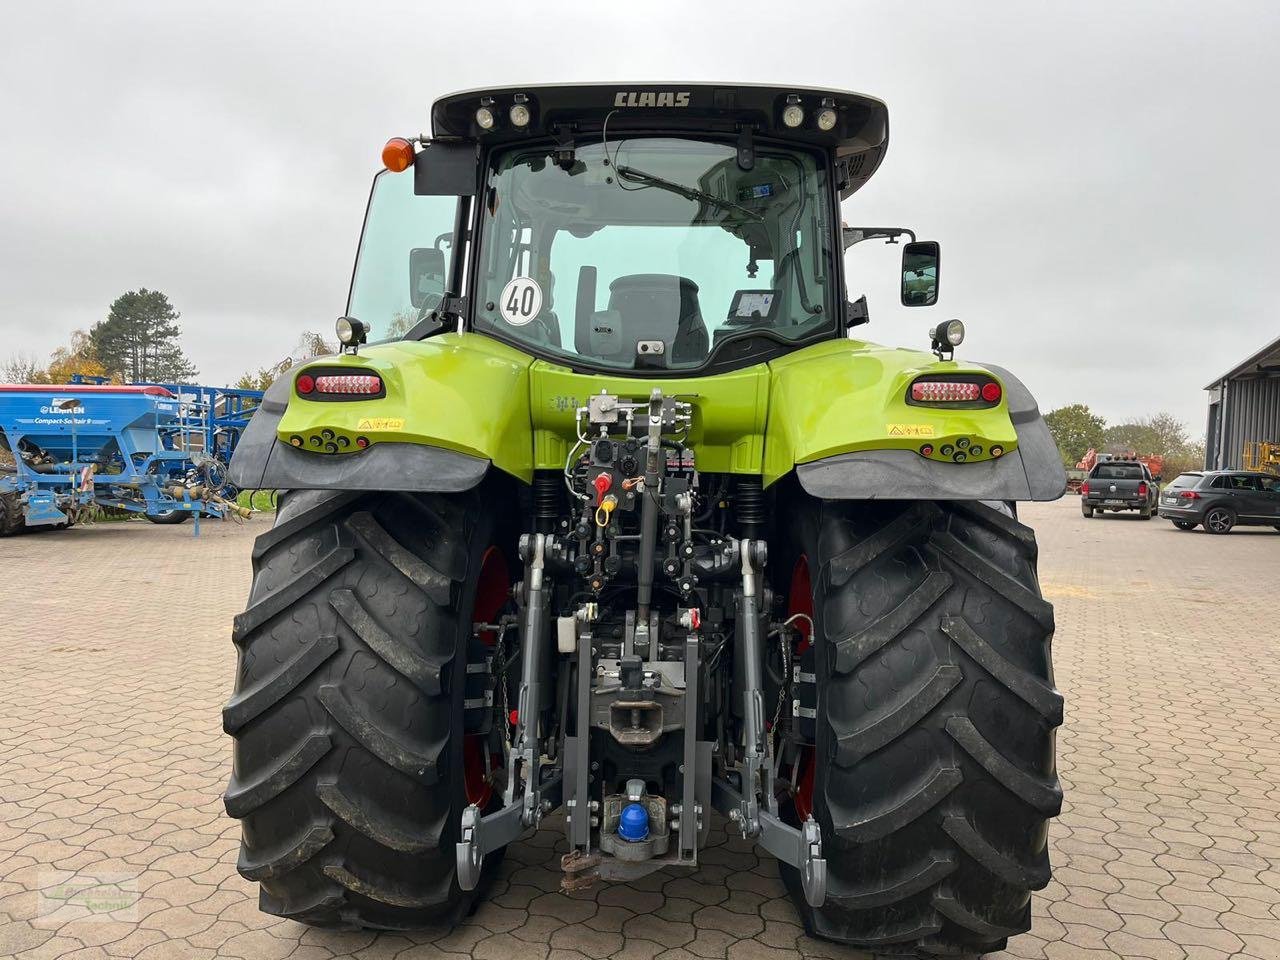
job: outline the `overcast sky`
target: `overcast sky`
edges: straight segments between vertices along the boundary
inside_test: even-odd
[[[877,176],[843,207],[849,225],[904,224],[944,244],[940,305],[930,310],[900,308],[896,296],[896,248],[857,248],[849,290],[870,297],[873,340],[924,347],[926,327],[954,315],[969,327],[960,356],[999,363],[1018,373],[1047,409],[1081,399],[1112,420],[1169,410],[1203,433],[1204,384],[1280,333],[1275,296],[1280,137],[1280,3],[1253,3],[825,3],[501,3],[28,3],[5,3],[0,18],[0,292],[0,359],[17,348],[42,359],[72,331],[101,320],[115,295],[141,285],[166,291],[182,314],[183,344],[206,382],[222,383],[287,355],[303,329],[329,331],[343,307],[370,178],[386,138],[424,131],[433,99],[456,89],[549,81],[734,80],[847,88],[879,96],[889,103],[892,134],[888,157]]]

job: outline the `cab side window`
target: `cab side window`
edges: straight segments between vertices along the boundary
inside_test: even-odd
[[[1234,475],[1231,477],[1233,489],[1245,491],[1256,491],[1262,489],[1256,477],[1245,475]]]
[[[1230,489],[1229,477],[1225,475],[1221,475],[1214,478],[1211,484],[1211,489]]]

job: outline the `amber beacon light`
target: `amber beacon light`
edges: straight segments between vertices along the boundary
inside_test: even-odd
[[[382,162],[387,170],[398,173],[402,172],[413,165],[415,156],[413,145],[409,140],[399,137],[388,140],[382,151]]]

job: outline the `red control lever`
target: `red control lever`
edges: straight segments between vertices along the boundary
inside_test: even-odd
[[[601,504],[605,495],[611,488],[613,484],[612,476],[606,472],[601,472],[594,478],[593,485],[597,493],[597,505]]]

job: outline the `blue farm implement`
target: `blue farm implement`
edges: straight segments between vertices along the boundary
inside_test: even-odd
[[[78,521],[91,506],[142,515],[157,523],[178,523],[195,516],[197,524],[201,516],[222,517],[244,513],[234,502],[237,490],[227,483],[226,463],[261,398],[261,392],[195,386],[147,384],[125,385],[76,382],[64,385],[0,384],[0,458],[0,534],[14,532],[23,527],[66,527]]]

